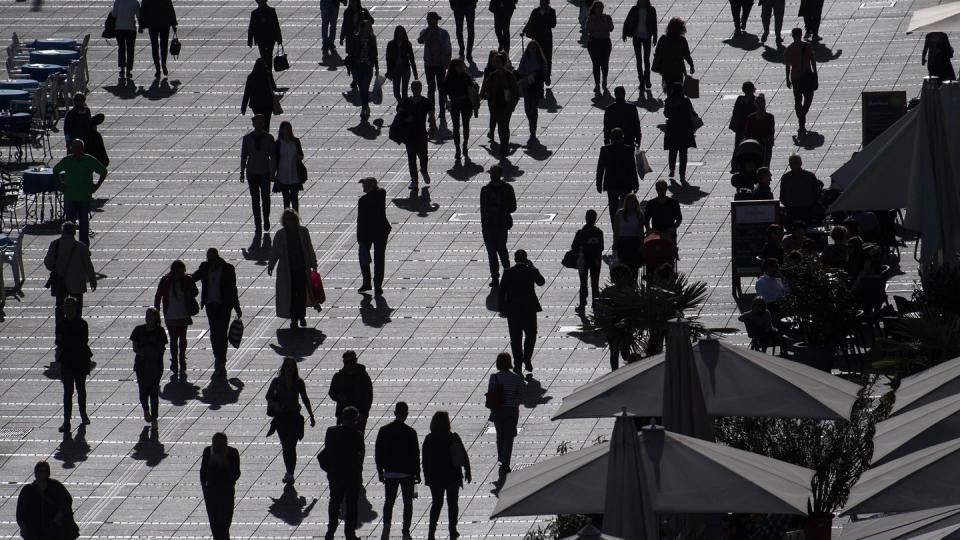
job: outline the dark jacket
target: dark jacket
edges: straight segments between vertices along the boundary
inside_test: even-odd
[[[235,266],[221,259],[220,294],[220,304],[231,309],[239,309],[237,281]],[[210,266],[208,262],[204,261],[192,275],[193,281],[200,281],[202,286],[200,298],[200,307],[207,306]]]
[[[165,315],[169,306],[169,296],[171,293],[173,278],[171,274],[167,273],[160,280],[154,299],[154,307],[159,310]],[[199,292],[190,274],[186,274],[181,278],[180,285],[181,289],[186,298],[196,298]]]
[[[356,10],[353,6],[348,6],[343,13],[343,19],[339,40],[344,41],[350,37],[356,35],[359,31],[359,21],[366,20],[373,26],[374,19],[366,8],[361,7],[358,14]]]
[[[639,15],[639,6],[635,5],[630,9],[623,25],[622,39],[633,38],[635,33],[637,19]],[[655,43],[657,40],[657,11],[651,4],[646,7],[647,12],[646,23],[648,33]]]
[[[494,13],[503,12],[512,13],[516,8],[518,0],[490,0],[489,11]]]
[[[449,4],[452,11],[457,12],[462,12],[475,11],[478,1],[479,0],[449,0]]]
[[[634,147],[630,145],[621,143],[612,143],[601,147],[597,168],[596,183],[599,193],[604,191],[623,194],[638,190],[639,182]]]
[[[666,126],[664,138],[664,150],[691,148],[696,146],[695,133],[692,122],[692,117],[695,112],[689,98],[684,96],[677,98],[671,97],[666,100],[663,109],[666,120]]]
[[[636,106],[630,103],[625,102],[616,102],[610,105],[605,109],[603,123],[603,128],[604,144],[609,144],[611,141],[611,133],[614,128],[620,128],[623,132],[624,136],[623,143],[638,146],[641,141],[641,126],[638,112]]]
[[[76,315],[73,319],[63,319],[57,327],[57,331],[55,339],[56,348],[58,352],[62,370],[68,371],[74,374],[85,375],[90,373],[92,352],[89,346],[88,337],[89,333],[87,321]]]
[[[504,110],[513,111],[520,99],[520,90],[516,75],[512,72],[506,69],[501,68],[493,71],[486,75],[483,81],[480,93],[482,98],[489,102],[492,111],[495,115],[498,111]]]
[[[88,131],[84,139],[85,145],[85,153],[94,157],[104,166],[108,166],[110,162],[105,146],[104,139],[93,124]]]
[[[17,498],[16,521],[20,528],[20,536],[26,540],[72,540],[78,537],[76,525],[73,518],[72,497],[64,486],[56,480],[48,479],[46,490],[41,491],[35,482],[25,485],[21,490]],[[55,517],[59,513],[61,517],[61,525],[55,525]]]
[[[509,316],[516,315],[527,315],[543,311],[534,287],[545,285],[545,279],[539,271],[531,264],[515,264],[504,271],[498,291],[498,305],[501,311]]]
[[[465,471],[469,476],[470,470],[469,457],[459,435],[455,433],[429,433],[425,438],[422,446],[423,474],[425,485],[432,487],[443,487],[462,486]]]
[[[92,123],[92,113],[88,106],[81,110],[74,107],[67,112],[64,118],[63,131],[66,137],[66,143],[69,146],[73,139],[80,139],[87,143],[87,135],[91,129]]]
[[[372,382],[363,364],[357,364],[349,368],[345,367],[341,369],[332,377],[328,393],[329,397],[336,402],[336,415],[339,416],[344,408],[348,406],[356,407],[360,413],[366,416],[369,412],[372,404],[373,394]]]
[[[412,47],[412,43],[408,39],[403,46],[399,45],[396,40],[389,41],[387,45],[385,58],[386,64],[386,77],[393,78],[394,74],[392,71],[401,56],[405,58],[410,67],[415,78],[419,78],[414,52]]]
[[[362,37],[359,35],[349,35],[346,41],[346,48],[347,56],[345,60],[345,66],[351,69],[361,61],[360,55],[362,47]],[[376,36],[370,32],[367,38],[369,41],[367,48],[367,63],[373,68],[379,69],[379,63]]]
[[[571,248],[574,252],[580,252],[586,261],[601,262],[604,248],[604,242],[603,231],[595,225],[586,225],[576,232]]]
[[[386,216],[386,192],[381,188],[377,188],[372,191],[361,196],[358,202],[357,223],[357,242],[366,243],[385,238],[390,232],[392,228]]]
[[[679,202],[669,196],[661,200],[658,196],[646,202],[644,208],[644,215],[646,226],[650,229],[662,231],[670,230],[676,228],[682,221],[682,214]]]
[[[241,475],[239,451],[235,448],[227,446],[225,456],[228,468],[224,468],[211,465],[210,460],[212,452],[212,447],[206,447],[203,451],[200,470],[200,481],[202,490],[206,491],[207,488],[212,488],[219,489],[228,488],[232,490],[235,484]]]
[[[158,31],[174,28],[178,26],[176,15],[172,0],[143,0],[141,4],[139,18],[140,30],[147,29]]]
[[[158,324],[152,331],[148,329],[146,324],[141,324],[134,328],[130,337],[135,352],[134,367],[137,383],[144,386],[151,387],[159,385],[164,372],[163,357],[168,341],[166,332],[162,326]]]
[[[363,461],[365,450],[363,436],[357,429],[343,425],[327,428],[324,440],[324,451],[328,478],[337,481],[345,481],[362,482]]]
[[[274,100],[274,93],[277,87],[272,74],[265,70],[255,70],[247,77],[241,103],[241,114],[245,114],[248,106],[255,114],[272,113]]]
[[[420,448],[417,433],[414,428],[402,422],[396,420],[380,428],[375,442],[375,461],[378,474],[386,472],[403,473],[418,477],[420,473]]]
[[[545,13],[541,12],[539,5],[532,12],[527,22],[522,31],[523,34],[539,43],[542,48],[548,48],[552,46],[552,29],[556,27],[556,11],[552,8],[548,7]]]
[[[732,114],[728,128],[736,133],[741,133],[744,131],[747,117],[756,111],[755,96],[742,95],[737,97],[733,109]]]
[[[511,214],[516,211],[517,207],[515,193],[512,186],[503,181],[497,182],[491,181],[482,187],[480,193],[480,211],[482,228],[497,230],[512,228],[513,222]]]
[[[265,6],[255,8],[251,13],[248,31],[248,46],[255,44],[263,44],[268,45],[276,43],[282,43],[282,36],[279,22],[276,11],[272,6]]]

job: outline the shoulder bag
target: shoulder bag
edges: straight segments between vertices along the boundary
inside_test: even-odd
[[[497,375],[495,374],[490,376],[494,383],[493,388],[485,394],[485,404],[486,408],[493,410],[497,409],[503,406],[504,402],[504,392],[503,385],[498,382]]]
[[[116,38],[116,17],[111,10],[104,22],[104,28],[102,33],[102,37],[106,39],[111,39]]]
[[[239,348],[244,332],[244,324],[240,318],[235,318],[229,326],[228,335],[228,342],[235,348]]]
[[[174,59],[177,59],[181,51],[181,43],[177,35],[177,31],[174,27],[173,32],[174,34],[169,46],[169,51],[170,55],[172,55]]]
[[[274,59],[273,63],[274,71],[279,72],[285,71],[290,68],[289,62],[282,43],[280,45],[280,52]]]
[[[575,269],[579,268],[579,264],[580,254],[576,251],[570,248],[564,255],[561,262],[562,266],[566,268]]]

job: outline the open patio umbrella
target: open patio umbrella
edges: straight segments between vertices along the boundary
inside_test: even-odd
[[[865,471],[851,490],[843,515],[888,512],[907,512],[960,504],[960,490],[956,487],[957,471],[960,466],[960,440],[953,440],[921,450]]]
[[[932,32],[936,31],[947,32],[960,31],[960,2],[951,2],[945,4],[919,9],[914,11],[907,29],[908,34],[915,32]]]
[[[710,441],[714,441],[713,422],[707,411],[704,399],[704,395],[690,339],[689,323],[682,319],[677,319],[669,323],[664,362],[665,368],[663,387],[663,424],[666,429],[676,433],[687,435]]]
[[[858,385],[814,368],[767,354],[732,345],[713,339],[704,339],[692,348],[707,411],[710,416],[783,417],[837,420],[848,419],[859,390]],[[640,416],[663,417],[664,353],[620,368],[580,387],[564,398],[553,419],[613,417],[625,406],[630,413]]]
[[[813,471],[763,456],[663,430],[658,428],[644,428],[639,435],[641,456],[653,511],[677,513],[720,513],[727,512],[750,513],[806,514]],[[606,479],[609,468],[609,443],[603,443],[555,457],[514,472],[508,476],[491,517],[538,515],[565,513],[603,513],[606,509]]]
[[[606,534],[600,533],[602,532],[591,524],[582,529],[575,535],[560,540],[623,540],[622,538],[616,537]]]
[[[926,534],[934,534],[933,538],[960,538],[956,533],[960,525],[960,505],[903,513],[849,522],[844,525],[841,533],[840,540],[891,540],[924,538]],[[938,536],[946,532],[947,536]]]
[[[903,379],[895,393],[895,401],[891,414],[898,415],[942,399],[960,394],[960,357],[939,364]]]
[[[913,452],[938,444],[960,438],[960,395],[955,395],[905,412],[877,424],[873,442],[874,450],[871,463],[876,466],[907,455]]]
[[[606,492],[603,526],[604,531],[628,540],[657,540],[659,536],[659,524],[652,509],[650,491],[644,475],[645,471],[642,462],[639,440],[634,419],[625,413],[617,417],[609,446]]]

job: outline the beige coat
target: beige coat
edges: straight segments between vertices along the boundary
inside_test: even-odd
[[[51,242],[44,260],[44,264],[48,271],[54,272],[63,277],[69,294],[82,294],[87,291],[87,284],[96,285],[96,275],[93,267],[89,250],[86,245],[71,237],[61,237]]]

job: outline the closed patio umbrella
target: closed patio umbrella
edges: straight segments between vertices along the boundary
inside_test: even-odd
[[[872,464],[876,466],[907,455],[914,452],[941,443],[960,438],[960,395],[955,395],[902,413],[877,424],[873,442],[874,448]]]
[[[704,399],[704,395],[690,339],[689,323],[681,318],[669,322],[667,341],[665,351],[665,365],[663,399],[663,426],[673,432],[691,436],[710,441],[714,441],[713,422],[707,411]]]
[[[960,505],[955,505],[927,510],[902,513],[848,522],[844,525],[839,540],[891,540],[924,538],[928,534],[934,534],[933,538],[960,538],[956,533],[960,525]],[[945,531],[947,536],[941,536]]]
[[[617,417],[609,446],[606,494],[604,509],[603,530],[626,540],[659,540],[659,524],[652,509],[650,492],[643,467],[636,427],[633,419],[625,413]]]

